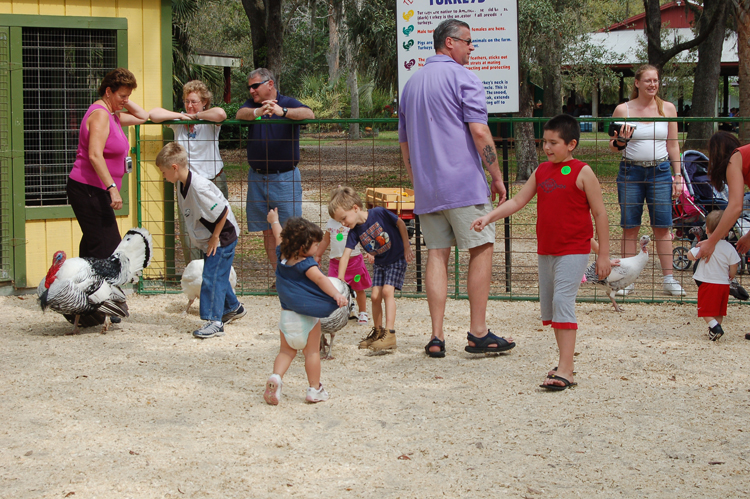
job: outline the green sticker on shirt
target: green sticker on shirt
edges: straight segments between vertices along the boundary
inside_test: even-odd
[[[337,241],[342,241],[343,239],[343,235],[342,233],[338,233],[336,237]]]
[[[561,172],[563,175],[567,175],[571,173],[571,169],[570,167],[566,165],[561,170]]]
[[[362,277],[358,274],[359,275],[355,275],[354,280],[356,282],[360,282],[361,278]]]

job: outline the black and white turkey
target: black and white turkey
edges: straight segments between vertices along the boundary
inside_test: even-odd
[[[608,277],[600,281],[596,271],[596,262],[594,262],[586,269],[581,283],[599,285],[605,288],[614,307],[617,312],[622,312],[622,308],[618,306],[615,300],[615,293],[619,290],[624,289],[635,281],[645,267],[648,261],[648,250],[647,246],[650,241],[649,236],[645,235],[640,238],[640,243],[641,249],[640,253],[632,257],[620,259],[619,266],[613,266]]]
[[[331,351],[335,333],[345,327],[348,321],[355,304],[355,292],[350,288],[348,284],[334,277],[328,277],[336,288],[347,300],[347,305],[338,308],[327,317],[321,319],[321,339],[320,350],[322,359],[331,359]],[[325,334],[330,334],[330,342],[325,338]]]
[[[187,295],[189,301],[183,314],[186,315],[194,301],[200,297],[202,282],[202,275],[204,267],[204,259],[193,260],[186,266],[181,279],[181,286],[183,293]],[[237,275],[233,265],[230,270],[229,281],[233,290],[236,289],[237,279]]]
[[[53,258],[53,263],[46,276],[38,286],[37,293],[42,310],[49,308],[63,315],[74,326],[71,334],[77,334],[78,326],[89,327],[104,324],[103,333],[108,329],[110,316],[125,317],[129,316],[125,295],[120,286],[129,282],[136,282],[139,273],[150,264],[153,248],[151,235],[146,229],[134,228],[128,231],[121,242],[109,258],[101,259],[87,257],[66,259],[65,253],[61,251],[56,252]]]

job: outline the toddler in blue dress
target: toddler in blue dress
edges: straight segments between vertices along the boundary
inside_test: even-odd
[[[329,396],[320,382],[320,341],[321,331],[320,318],[327,317],[339,307],[347,305],[347,300],[320,270],[314,256],[323,237],[320,227],[300,217],[289,217],[283,230],[279,222],[278,212],[276,208],[268,213],[267,220],[271,225],[277,246],[276,288],[282,308],[279,325],[280,331],[280,350],[274,362],[273,374],[267,380],[264,399],[269,405],[277,405],[280,400],[283,376],[288,369],[298,350],[302,348],[305,359],[305,368],[309,383],[306,400],[312,403],[328,400]]]

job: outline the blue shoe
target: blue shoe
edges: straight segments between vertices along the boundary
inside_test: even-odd
[[[225,324],[229,323],[233,321],[241,318],[245,316],[247,312],[242,303],[240,303],[237,309],[222,316],[222,322]]]
[[[224,331],[223,324],[219,325],[213,321],[208,321],[199,329],[193,332],[193,336],[197,338],[204,339],[210,338],[216,336],[224,336]]]

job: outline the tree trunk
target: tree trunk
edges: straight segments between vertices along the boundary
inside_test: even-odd
[[[266,11],[265,6],[262,0],[242,0],[242,4],[248,18],[250,24],[253,56],[253,68],[267,67],[267,55],[266,48],[267,44],[266,31]]]
[[[695,69],[695,74],[693,92],[691,116],[696,117],[715,117],[715,108],[719,84],[724,34],[727,17],[730,10],[726,0],[704,0],[704,13],[699,22],[699,33],[703,32],[709,25],[708,18],[714,16],[720,16],[717,28],[712,30],[707,39],[698,47],[698,62]],[[691,123],[684,148],[689,149],[707,149],[709,140],[714,130],[714,123],[707,122]]]
[[[343,0],[329,0],[328,5],[329,44],[329,51],[327,55],[327,59],[329,71],[329,84],[335,84],[339,77],[340,65],[340,33],[343,15]]]
[[[266,33],[267,39],[267,68],[273,72],[277,80],[276,85],[280,86],[280,73],[282,68],[283,58],[283,41],[284,27],[282,21],[282,0],[264,0],[266,5],[267,17],[267,29]]]
[[[311,61],[314,57],[315,51],[315,24],[317,5],[317,0],[308,0],[308,8],[310,36],[310,44],[309,55]]]
[[[351,118],[355,119],[359,119],[360,115],[359,103],[360,99],[358,81],[357,63],[356,59],[359,52],[360,42],[359,35],[353,40],[349,39],[345,45],[345,51],[346,67],[348,71],[348,77],[347,82],[350,92],[350,102]],[[356,140],[360,138],[360,124],[351,122],[349,130],[349,137]],[[354,10],[358,13],[361,6],[361,0],[356,0],[347,7]]]
[[[645,31],[647,39],[647,54],[649,64],[654,65],[661,72],[663,65],[666,61],[662,61],[663,53],[661,47],[661,40],[660,36],[661,24],[660,0],[643,0],[646,15],[645,22]]]
[[[515,148],[515,156],[517,164],[517,171],[516,182],[524,182],[529,179],[532,173],[538,164],[538,160],[534,132],[533,124],[529,122],[521,123],[517,122],[513,124],[514,128]],[[533,112],[533,91],[531,85],[526,83],[527,75],[524,71],[520,71],[519,78],[522,83],[519,89],[519,108],[518,117],[531,117]]]
[[[745,117],[750,116],[750,0],[738,0],[736,4],[739,64],[739,100],[740,116]],[[742,123],[740,126],[739,138],[743,144],[750,143],[750,123]]]
[[[562,102],[562,81],[560,69],[562,64],[562,56],[563,52],[560,48],[560,37],[553,35],[553,46],[542,56],[543,90],[544,94],[542,111],[544,117],[553,117],[561,113]],[[531,97],[533,100],[533,93]]]
[[[351,118],[355,119],[359,119],[359,96],[358,77],[357,70],[353,62],[349,60],[350,54],[350,50],[347,50],[347,66],[349,67],[348,82],[351,98]],[[349,129],[349,135],[350,139],[360,139],[360,127],[358,123],[351,123]]]
[[[645,11],[645,32],[647,39],[647,48],[648,62],[657,68],[660,73],[664,65],[681,52],[699,46],[718,25],[719,16],[711,16],[704,30],[691,40],[679,43],[667,49],[662,49],[661,40],[661,13],[659,0],[643,0]],[[724,2],[729,0],[718,0],[717,1]],[[719,27],[723,32],[723,26]]]

